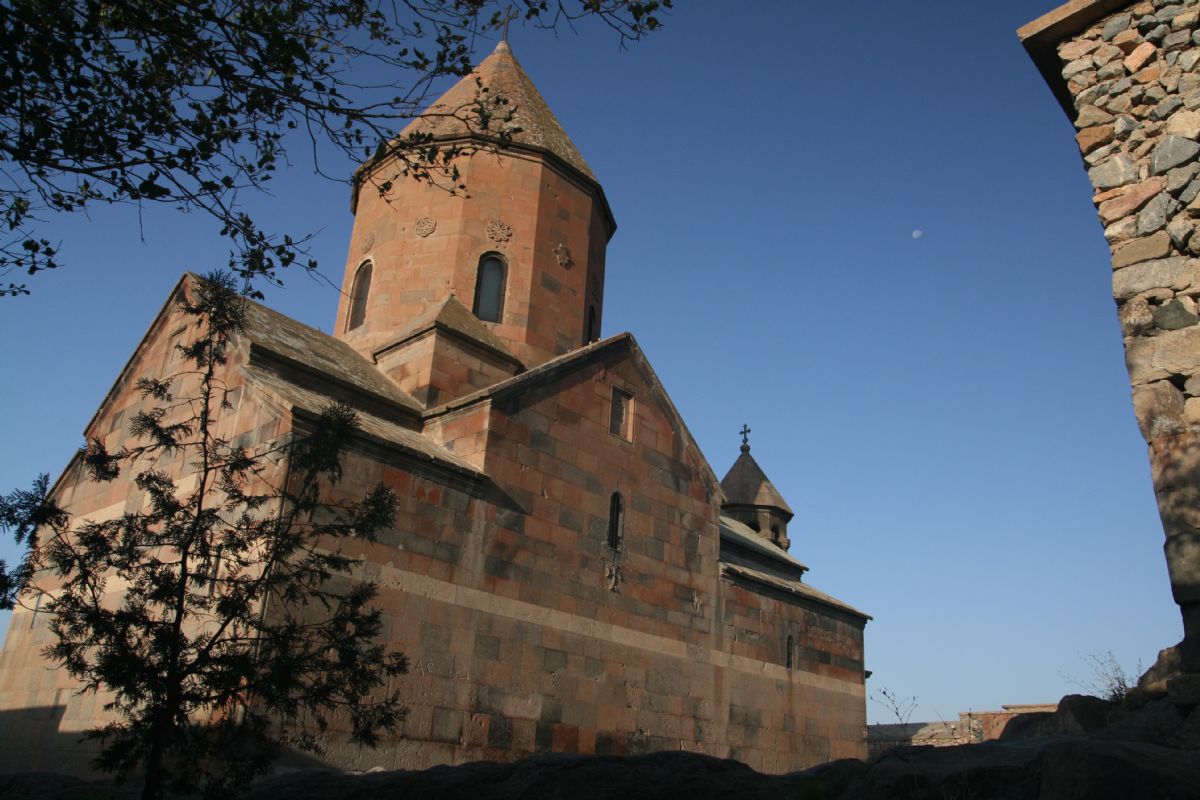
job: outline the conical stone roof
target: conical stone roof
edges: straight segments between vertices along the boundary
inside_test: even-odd
[[[781,510],[790,518],[794,513],[751,455],[749,446],[744,444],[740,455],[721,482],[722,488],[726,496],[726,506],[733,506],[737,505],[766,507]]]
[[[594,182],[598,181],[551,111],[547,104],[514,56],[507,42],[502,40],[491,53],[473,72],[462,79],[403,130],[402,137],[416,133],[427,133],[439,140],[471,137],[489,139],[498,138],[499,128],[520,128],[511,138],[513,145],[531,148],[552,154]],[[493,129],[472,132],[459,116],[470,114],[482,88],[487,90],[485,97],[502,96],[508,103],[498,108],[496,116],[503,118],[512,110],[513,119],[492,122]]]

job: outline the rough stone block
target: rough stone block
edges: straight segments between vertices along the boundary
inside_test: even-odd
[[[1179,605],[1200,603],[1200,532],[1192,530],[1168,536],[1164,544],[1164,552],[1166,556],[1173,597]]]
[[[1160,101],[1153,109],[1151,115],[1152,120],[1161,121],[1167,119],[1183,106],[1183,101],[1178,96],[1170,95]]]
[[[1128,33],[1132,20],[1132,15],[1129,13],[1123,13],[1110,18],[1105,24],[1101,31],[1102,38],[1106,41],[1111,41],[1120,34]]]
[[[501,749],[508,749],[512,746],[513,738],[513,727],[512,720],[502,715],[490,715],[488,722],[487,742],[490,747]]]
[[[1182,249],[1186,246],[1195,229],[1195,224],[1183,216],[1177,216],[1168,223],[1166,231],[1170,240],[1172,245],[1177,248]],[[1164,256],[1170,254],[1165,252]],[[1200,186],[1197,191],[1200,192]]]
[[[1163,230],[1169,218],[1179,209],[1179,203],[1172,198],[1169,193],[1163,192],[1151,199],[1138,214],[1138,234],[1145,236]]]
[[[565,669],[567,664],[567,653],[561,650],[551,649],[546,649],[543,658],[543,667],[546,671],[555,672]]]
[[[1128,156],[1121,154],[1112,157],[1087,171],[1088,179],[1092,180],[1092,185],[1100,190],[1129,184],[1138,179],[1138,172],[1129,161]],[[1171,164],[1172,168],[1178,164]],[[1166,173],[1166,168],[1161,171]]]
[[[1144,41],[1141,35],[1135,30],[1127,29],[1127,26],[1123,26],[1119,33],[1115,34],[1111,39],[1112,44],[1116,46],[1126,53],[1131,53]]]
[[[736,705],[731,705],[729,712],[729,720],[731,724],[748,727],[757,728],[762,726],[762,713],[760,709]]]
[[[1179,195],[1179,202],[1190,205],[1200,193],[1200,179],[1195,179],[1190,182]]]
[[[1181,49],[1185,47],[1190,43],[1191,35],[1191,31],[1184,30],[1172,32],[1166,35],[1162,41],[1162,50],[1169,51]]]
[[[1162,177],[1156,177],[1129,188],[1124,194],[1101,202],[1098,211],[1101,218],[1107,225],[1135,212],[1165,188],[1166,180]]]
[[[1120,48],[1110,44],[1105,44],[1097,47],[1091,53],[1091,57],[1094,64],[1099,67],[1104,65],[1115,59],[1122,58],[1125,54]]]
[[[1173,375],[1187,375],[1200,373],[1200,327],[1195,326],[1175,331],[1167,331],[1155,337],[1138,337],[1128,340],[1126,348],[1126,358],[1131,380],[1134,385],[1160,379]]]
[[[1105,228],[1104,235],[1106,239],[1109,243],[1114,245],[1125,241],[1136,236],[1137,230],[1136,231],[1137,223],[1136,217],[1127,217],[1109,225]]]
[[[562,722],[563,718],[563,708],[562,703],[557,697],[542,696],[538,717],[539,721],[552,724]]]
[[[1200,163],[1194,162],[1187,165],[1169,171],[1166,176],[1166,191],[1176,194],[1191,182],[1200,170]],[[1195,112],[1180,112],[1173,116],[1172,121],[1182,114],[1190,114]],[[1200,125],[1200,113],[1196,113],[1197,124]]]
[[[1112,123],[1114,119],[1112,115],[1093,105],[1086,105],[1081,108],[1074,125],[1079,129]]]
[[[1166,288],[1182,291],[1200,282],[1200,268],[1195,259],[1179,256],[1143,262],[1118,269],[1113,273],[1113,294],[1119,300],[1125,300],[1148,290],[1156,288]]]
[[[1061,72],[1063,79],[1069,79],[1087,70],[1090,70],[1094,65],[1094,61],[1089,57],[1082,57],[1066,64]]]
[[[1133,393],[1133,404],[1140,431],[1147,441],[1157,436],[1174,433],[1183,428],[1184,398],[1181,392],[1168,381],[1156,381],[1135,387]]]
[[[1124,60],[1124,66],[1130,73],[1134,73],[1141,69],[1154,55],[1157,50],[1154,44],[1147,42],[1143,42],[1134,48]]]
[[[420,643],[423,651],[441,653],[447,652],[449,648],[449,636],[447,631],[444,627],[423,621],[420,631]]]
[[[461,712],[454,709],[438,707],[434,709],[431,733],[431,740],[449,743],[459,743],[462,737],[463,723],[463,716]]]
[[[1164,330],[1176,330],[1192,326],[1200,322],[1200,317],[1191,311],[1178,299],[1173,299],[1154,309],[1154,325],[1158,328]]]
[[[500,651],[500,640],[496,637],[483,634],[476,634],[474,652],[475,657],[487,660],[498,660]]]
[[[1184,137],[1175,135],[1168,135],[1154,148],[1151,158],[1151,174],[1160,175],[1174,168],[1193,160],[1200,151],[1200,144]],[[1116,179],[1120,173],[1120,166],[1111,168],[1102,174],[1103,179]]]
[[[1059,56],[1063,61],[1072,61],[1095,51],[1102,46],[1100,43],[1092,40],[1075,40],[1061,45],[1058,50]]]
[[[1172,30],[1179,31],[1195,27],[1200,15],[1196,10],[1180,12],[1171,19],[1170,24]],[[1188,30],[1189,38],[1192,31]]]

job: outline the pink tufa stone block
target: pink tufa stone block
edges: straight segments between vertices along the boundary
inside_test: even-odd
[[[1157,49],[1151,42],[1142,42],[1124,59],[1123,64],[1129,73],[1135,73],[1142,69],[1155,53]]]

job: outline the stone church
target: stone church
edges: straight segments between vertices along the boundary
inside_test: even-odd
[[[735,758],[763,771],[780,772],[866,753],[863,630],[870,617],[807,583],[806,566],[788,553],[791,510],[756,462],[747,442],[723,481],[717,478],[631,333],[602,337],[606,246],[616,227],[604,190],[503,41],[476,71],[481,84],[509,99],[519,134],[458,163],[469,197],[413,181],[398,181],[381,197],[367,165],[355,185],[353,230],[334,335],[329,336],[255,303],[223,376],[234,409],[223,417],[221,435],[254,445],[286,438],[331,399],[353,406],[362,422],[337,489],[351,495],[382,482],[401,498],[395,526],[363,551],[367,576],[378,584],[388,643],[411,659],[411,674],[398,679],[409,711],[401,737],[371,751],[330,740],[328,759],[343,766],[414,769],[481,759],[506,760],[546,751],[615,755],[676,748]],[[0,769],[84,769],[77,734],[103,720],[100,704],[40,659],[50,634],[34,609],[16,610],[0,661]],[[125,425],[138,406],[137,378],[167,374],[185,322],[174,298],[196,279],[183,277],[84,432],[116,450],[130,438]],[[78,462],[68,466],[53,492],[75,518],[110,519],[136,500],[128,488],[88,482]],[[476,137],[446,110],[470,105],[479,85],[468,75],[409,127],[450,143]]]

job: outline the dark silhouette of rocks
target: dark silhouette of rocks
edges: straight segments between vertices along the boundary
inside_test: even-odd
[[[847,758],[785,775],[766,775],[734,760],[677,751],[664,751],[634,756],[541,755],[510,763],[479,762],[414,771],[351,773],[310,769],[280,774],[254,784],[246,795],[247,800],[523,800],[582,800],[660,798],[766,800],[1027,800],[1156,798],[1160,800],[1195,800],[1200,797],[1200,709],[1188,686],[1149,697],[1134,691],[1123,704],[1075,694],[1064,698],[1056,712],[1025,715],[1012,721],[1000,740],[949,747],[900,747],[867,762]],[[55,775],[31,774],[0,778],[0,797],[27,800],[71,800],[88,797],[122,798],[136,796],[135,787],[118,787]]]

